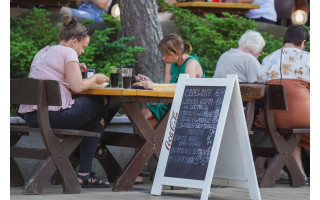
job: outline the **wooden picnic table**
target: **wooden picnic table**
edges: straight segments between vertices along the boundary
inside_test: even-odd
[[[130,120],[142,139],[141,145],[137,149],[135,154],[125,169],[121,171],[114,183],[113,191],[117,191],[132,190],[132,187],[136,178],[150,159],[153,154],[157,160],[159,157],[168,117],[168,113],[162,118],[155,128],[152,127],[141,112],[139,104],[148,102],[151,103],[172,103],[174,95],[174,89],[168,90],[146,90],[102,88],[94,88],[77,94],[96,95],[101,95],[108,96],[109,102],[107,109],[108,116],[105,122],[107,126],[119,109],[122,108]],[[114,169],[110,172],[110,173],[114,173]]]
[[[109,100],[108,108],[108,118],[105,122],[105,124],[109,124],[111,120],[121,107],[132,123],[135,129],[137,129],[143,141],[137,149],[135,154],[125,168],[119,171],[119,169],[110,169],[110,164],[115,168],[120,168],[113,158],[105,162],[105,165],[109,165],[109,167],[103,166],[105,170],[108,170],[107,175],[110,173],[116,174],[113,191],[125,191],[132,190],[132,187],[136,178],[153,155],[157,159],[159,158],[163,139],[165,133],[166,127],[170,112],[170,108],[167,112],[154,128],[149,123],[141,112],[139,104],[142,103],[172,103],[175,91],[172,87],[170,89],[152,90],[121,89],[101,88],[95,88],[76,94],[91,95],[101,95],[108,96]],[[264,91],[264,84],[241,84],[240,86],[243,99],[247,102],[251,102],[263,97]],[[248,109],[247,116],[252,115],[252,119],[253,121],[254,107],[253,103],[253,108]],[[134,141],[132,138],[132,144]]]
[[[174,4],[174,6],[188,9],[193,13],[198,15],[202,15],[202,16],[208,13],[211,13],[220,14],[223,12],[227,12],[232,14],[236,14],[243,15],[248,12],[249,9],[253,9],[260,8],[259,5],[255,4],[247,3],[225,3],[205,2],[180,2],[182,3],[178,3]]]

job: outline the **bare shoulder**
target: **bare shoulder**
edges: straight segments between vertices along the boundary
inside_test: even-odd
[[[186,64],[186,66],[185,73],[187,73],[191,76],[189,77],[202,77],[203,73],[202,67],[201,67],[200,63],[196,60],[194,59],[189,60]]]

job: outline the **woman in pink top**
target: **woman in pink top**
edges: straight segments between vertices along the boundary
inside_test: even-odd
[[[73,99],[68,89],[78,92],[84,91],[91,87],[94,83],[102,84],[110,79],[102,74],[96,74],[83,80],[80,68],[86,68],[85,63],[79,63],[78,56],[84,53],[84,49],[88,46],[90,38],[87,28],[80,24],[73,18],[69,16],[64,16],[59,35],[60,39],[60,44],[53,46],[48,46],[39,51],[36,55],[32,63],[29,76],[31,78],[57,80],[60,84],[62,100],[62,106],[49,106],[49,114],[50,124],[52,128],[65,129],[75,129],[103,133],[104,128],[100,123],[105,113],[105,106],[108,100],[101,96],[86,96]],[[80,144],[80,164],[77,176],[82,187],[109,187],[108,182],[99,179],[95,177],[91,170],[92,161],[99,142],[99,138],[85,137]],[[37,114],[37,106],[29,105],[21,105],[18,112],[23,114],[27,124],[32,127],[38,127]]]

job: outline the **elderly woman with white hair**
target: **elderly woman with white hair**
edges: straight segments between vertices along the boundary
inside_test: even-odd
[[[262,49],[265,45],[265,41],[259,32],[248,30],[241,37],[238,42],[238,48],[232,48],[228,51],[222,54],[219,59],[217,64],[215,73],[213,77],[216,78],[226,78],[227,74],[237,74],[238,76],[239,82],[256,82],[258,78],[258,73],[261,65],[257,59],[263,52]]]

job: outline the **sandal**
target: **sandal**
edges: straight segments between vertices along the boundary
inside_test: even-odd
[[[82,180],[82,183],[80,183],[82,189],[83,188],[108,188],[112,187],[110,185],[105,183],[106,181],[102,179],[95,177],[95,172],[90,172],[90,174],[84,176],[77,174],[77,177]],[[88,181],[91,180],[91,182]]]
[[[106,146],[102,144],[98,146],[95,153],[94,157],[98,159],[105,159],[107,153]],[[102,152],[100,155],[99,152],[101,149],[102,151]]]

